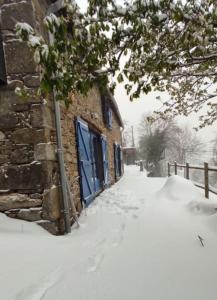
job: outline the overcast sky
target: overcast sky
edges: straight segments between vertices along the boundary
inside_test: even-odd
[[[138,136],[137,126],[141,119],[142,115],[146,112],[150,112],[161,107],[162,105],[160,101],[156,99],[156,96],[161,96],[161,99],[167,100],[170,96],[166,93],[151,93],[147,95],[143,95],[138,99],[131,102],[126,94],[123,84],[119,84],[116,88],[115,93],[115,98],[118,104],[123,120],[128,122],[129,126],[134,126],[134,130],[136,135]],[[205,142],[209,141],[214,138],[217,134],[217,121],[213,126],[207,127],[199,132],[200,138]],[[187,117],[178,117],[178,121],[182,126],[187,125],[191,128],[195,127],[198,123],[198,115],[193,114]],[[87,0],[76,0],[81,9],[84,10],[87,6]],[[123,2],[123,0],[118,0],[119,3]]]

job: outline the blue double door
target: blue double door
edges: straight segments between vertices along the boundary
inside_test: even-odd
[[[78,161],[80,177],[80,183],[81,189],[82,199],[87,206],[101,190],[108,185],[108,163],[107,146],[107,142],[105,137],[91,130],[86,122],[79,118],[78,118],[76,122],[77,143],[78,155]]]

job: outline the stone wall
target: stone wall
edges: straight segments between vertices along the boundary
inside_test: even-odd
[[[54,233],[59,232],[59,224],[61,220],[59,194],[59,188],[58,167],[55,150],[56,149],[55,140],[54,115],[52,101],[39,98],[34,95],[40,81],[40,73],[37,69],[33,59],[33,55],[25,43],[19,41],[16,37],[14,31],[15,22],[27,22],[37,30],[43,33],[42,19],[45,15],[47,7],[47,1],[40,0],[26,1],[18,1],[5,0],[0,2],[1,24],[1,32],[3,36],[8,85],[0,86],[0,211],[11,217],[14,217],[30,221],[37,221],[47,229]],[[25,85],[33,96],[26,99],[22,99],[15,95],[14,91],[17,86],[21,87]]]

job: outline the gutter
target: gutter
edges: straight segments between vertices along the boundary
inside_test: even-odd
[[[57,150],[58,160],[60,172],[60,176],[61,188],[63,204],[63,211],[65,227],[65,233],[70,233],[71,231],[70,216],[69,208],[68,195],[68,188],[66,176],[65,171],[64,160],[64,156],[62,140],[61,124],[59,103],[56,99],[55,95],[55,91],[53,91],[53,97],[55,116],[56,133],[57,141]]]

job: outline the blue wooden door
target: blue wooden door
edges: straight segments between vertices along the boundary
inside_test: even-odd
[[[91,143],[89,142],[91,141],[90,136],[90,131],[87,124],[82,120],[78,118],[76,122],[77,139],[78,143],[78,150],[79,162],[78,160],[79,167],[81,190],[83,200],[87,206],[91,201],[92,201],[95,193],[94,179],[94,175],[92,161]]]
[[[104,187],[108,186],[109,182],[109,167],[108,158],[107,145],[107,141],[105,136],[101,136],[102,153],[103,165],[104,182],[104,184],[103,182]]]

